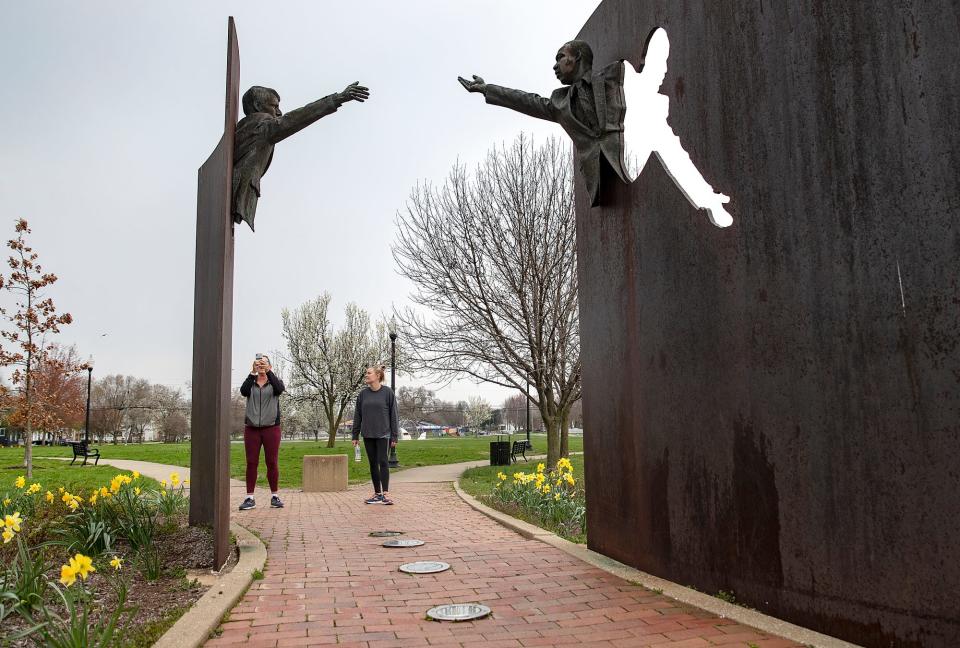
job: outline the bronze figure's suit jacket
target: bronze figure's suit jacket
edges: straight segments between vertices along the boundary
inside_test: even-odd
[[[606,159],[612,168],[624,182],[630,182],[623,160],[623,123],[626,109],[623,91],[624,68],[622,62],[618,61],[606,66],[599,72],[590,76],[590,85],[596,117],[593,124],[587,124],[577,117],[571,102],[576,100],[574,93],[587,87],[582,81],[554,90],[549,99],[539,95],[487,83],[484,94],[487,103],[505,107],[538,118],[556,122],[565,130],[572,140],[578,154],[580,169],[585,181],[592,206],[597,204],[599,186],[601,155]]]
[[[244,221],[253,229],[258,199],[261,194],[259,181],[269,168],[276,143],[303,129],[319,119],[336,111],[342,103],[337,95],[330,95],[277,117],[263,112],[253,113],[242,118],[236,126],[231,212],[236,223]]]

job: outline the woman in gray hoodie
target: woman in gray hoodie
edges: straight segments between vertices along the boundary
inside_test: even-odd
[[[279,397],[285,390],[283,382],[274,374],[268,356],[258,353],[252,370],[240,388],[240,392],[247,400],[245,414],[244,441],[246,460],[246,485],[247,497],[239,507],[241,511],[255,508],[254,492],[258,474],[260,448],[263,447],[264,451],[268,482],[271,490],[271,507],[282,508],[283,504],[278,493],[279,468],[278,457],[281,437]]]
[[[389,497],[389,470],[388,457],[389,447],[395,447],[399,436],[399,427],[396,401],[393,391],[387,386],[382,384],[384,377],[384,368],[380,366],[367,367],[364,379],[367,387],[361,390],[357,398],[352,429],[353,445],[358,445],[360,436],[362,436],[370,467],[371,477],[375,491],[373,496],[366,500],[365,504],[376,504],[393,505],[392,501]]]

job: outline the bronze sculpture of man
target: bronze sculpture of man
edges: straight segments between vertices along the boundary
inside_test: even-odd
[[[234,151],[233,186],[231,213],[235,222],[245,221],[253,231],[257,204],[260,194],[260,180],[270,166],[275,144],[301,130],[323,117],[334,112],[343,104],[349,101],[364,102],[369,96],[369,89],[355,82],[339,93],[335,93],[284,114],[279,109],[279,95],[274,89],[254,85],[242,96],[242,106],[245,116],[237,122]]]
[[[619,61],[610,64],[594,75],[592,68],[593,54],[587,42],[574,40],[565,44],[558,50],[553,68],[558,79],[565,87],[557,89],[547,98],[538,95],[487,83],[480,77],[474,75],[472,81],[459,77],[459,81],[469,92],[481,92],[489,104],[506,107],[531,116],[559,123],[573,141],[580,158],[580,167],[592,205],[597,205],[601,164],[606,163],[625,182],[630,182],[623,158],[623,125],[625,110],[623,95],[623,64]]]

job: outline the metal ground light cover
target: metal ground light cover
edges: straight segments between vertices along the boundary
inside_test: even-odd
[[[456,622],[473,620],[485,617],[491,614],[492,610],[487,606],[475,603],[469,603],[467,604],[447,604],[434,607],[427,611],[427,617],[434,620],[441,621],[451,621]]]

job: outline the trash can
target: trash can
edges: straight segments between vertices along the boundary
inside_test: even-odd
[[[495,441],[490,443],[490,465],[501,466],[506,466],[510,465],[510,441]]]

